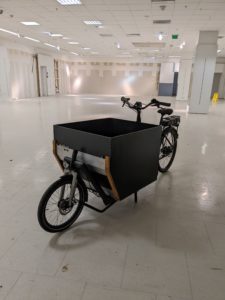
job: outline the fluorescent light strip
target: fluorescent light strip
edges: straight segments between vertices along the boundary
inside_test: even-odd
[[[24,39],[25,39],[36,42],[41,42],[39,40],[28,37],[24,37]]]
[[[62,5],[80,5],[83,3],[79,0],[57,0],[57,2],[58,2]]]
[[[83,22],[87,25],[102,25],[102,22],[101,21],[93,20],[88,20]]]
[[[90,50],[91,48],[86,47],[84,48],[82,49],[84,50]]]
[[[11,34],[12,35],[17,36],[19,39],[20,35],[21,34],[11,31],[1,28],[0,27],[0,31]]]
[[[47,43],[44,43],[44,45],[54,48],[57,48],[57,46]]]
[[[68,42],[68,44],[74,45],[78,45],[80,43],[76,42]]]
[[[70,53],[77,56],[80,54],[73,52]]]
[[[56,34],[58,33],[54,34],[55,33],[51,34],[51,37],[63,37],[63,35],[61,34]]]
[[[23,22],[19,22],[22,24],[28,26],[39,26],[40,24],[36,22],[32,21],[27,21]]]

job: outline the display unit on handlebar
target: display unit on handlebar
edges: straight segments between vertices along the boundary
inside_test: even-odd
[[[124,104],[121,106],[126,106],[133,110],[137,113],[137,117],[136,121],[141,124],[141,114],[143,110],[150,106],[159,108],[157,112],[161,114],[160,122],[159,123],[162,127],[162,133],[160,149],[159,158],[159,171],[163,173],[169,170],[174,160],[176,154],[177,146],[178,133],[178,129],[180,122],[180,116],[172,115],[173,111],[171,108],[164,108],[172,105],[166,102],[161,102],[153,98],[148,104],[144,104],[140,101],[133,103],[135,104],[130,103],[130,98],[122,97],[121,100]]]

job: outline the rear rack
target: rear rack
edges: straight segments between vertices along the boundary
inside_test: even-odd
[[[174,126],[178,127],[180,123],[180,116],[174,115],[171,116],[163,118],[161,125],[164,126]]]

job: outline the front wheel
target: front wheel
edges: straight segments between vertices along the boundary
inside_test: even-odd
[[[71,188],[72,180],[72,176],[66,176],[61,178],[52,184],[46,191],[42,197],[39,204],[38,209],[38,220],[40,225],[45,231],[50,232],[59,232],[64,230],[71,226],[76,220],[79,216],[83,208],[84,204],[87,200],[87,190],[85,185],[81,179],[78,179],[77,186],[71,205],[69,204],[69,200]]]
[[[177,148],[177,132],[174,128],[170,127],[167,127],[167,128],[163,130],[162,135],[160,148],[159,161],[159,167],[158,165],[159,171],[163,173],[168,171],[172,164],[175,157],[176,152]]]

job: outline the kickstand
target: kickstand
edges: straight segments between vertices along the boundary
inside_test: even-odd
[[[138,195],[136,191],[134,194],[134,199],[135,205],[138,201]]]

